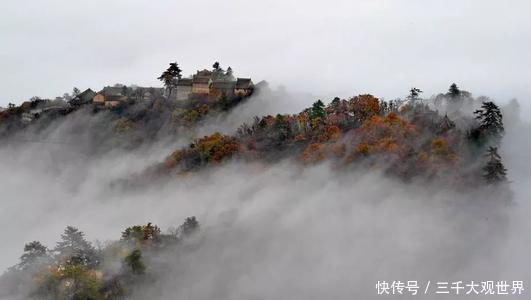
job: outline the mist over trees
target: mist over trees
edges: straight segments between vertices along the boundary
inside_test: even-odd
[[[487,155],[488,160],[487,164],[483,167],[484,175],[483,175],[485,179],[488,184],[497,184],[502,183],[507,181],[506,172],[507,171],[504,166],[499,155],[496,147],[489,147]]]
[[[290,175],[295,182],[304,173],[326,166],[335,181],[347,180],[346,186],[358,184],[353,174],[371,176],[378,171],[378,178],[369,187],[360,185],[358,189],[372,188],[392,182],[400,188],[412,186],[428,194],[465,193],[457,207],[467,209],[487,190],[491,195],[482,204],[493,214],[503,210],[510,201],[510,173],[504,165],[503,142],[506,130],[504,122],[512,119],[493,101],[483,97],[476,98],[452,83],[448,92],[426,99],[419,88],[413,87],[403,99],[386,100],[367,94],[344,98],[336,97],[327,101],[308,99],[308,107],[292,114],[260,114],[260,109],[253,112],[256,116],[224,132],[216,132],[218,119],[238,114],[257,97],[271,97],[272,91],[264,85],[244,101],[221,97],[214,101],[195,99],[185,102],[176,102],[161,94],[154,99],[143,100],[135,87],[122,85],[114,86],[123,95],[137,95],[133,100],[106,110],[90,105],[71,107],[53,115],[43,114],[29,123],[21,121],[24,113],[47,106],[48,102],[42,99],[34,99],[21,107],[14,107],[0,115],[0,137],[6,141],[15,141],[28,134],[55,138],[41,142],[77,140],[72,133],[83,133],[83,139],[90,148],[85,158],[100,158],[112,150],[124,154],[146,148],[162,141],[184,140],[176,146],[166,143],[161,154],[136,167],[135,172],[117,180],[101,180],[97,189],[106,206],[108,191],[130,197],[139,192],[159,191],[157,187],[185,182],[191,178],[205,181],[193,187],[198,190],[206,188],[209,176],[235,165],[253,166],[253,171],[245,174],[248,180],[259,178],[264,171],[289,162]],[[176,271],[174,263],[207,273],[196,260],[190,267],[187,260],[199,251],[207,251],[210,259],[216,259],[202,239],[223,240],[224,236],[214,238],[207,233],[221,229],[201,226],[195,217],[189,217],[179,226],[164,232],[157,225],[150,223],[128,227],[104,243],[91,243],[77,227],[67,226],[55,247],[35,240],[24,245],[19,261],[0,278],[1,295],[22,295],[27,298],[44,299],[121,299],[138,295],[149,296],[148,291],[173,277],[184,282],[189,278]],[[160,77],[170,94],[181,72],[175,62]],[[223,70],[219,63],[215,63],[211,72],[220,78],[233,78],[232,69]],[[230,189],[242,189],[245,198],[248,190],[260,190],[268,186],[267,181],[255,188],[239,182]],[[231,222],[220,221],[225,235],[232,230],[244,235],[246,229],[230,227]],[[198,129],[209,122],[213,123],[205,135],[197,135]],[[231,218],[235,211],[226,211],[220,218]],[[176,284],[176,290],[187,290],[185,284]],[[352,203],[365,200],[344,196]],[[219,205],[215,190],[212,203]],[[231,169],[229,178],[241,170]],[[154,205],[147,210],[161,209]],[[517,103],[510,106],[517,111]],[[144,152],[137,159],[144,160]],[[385,192],[387,188],[377,188]]]
[[[465,188],[476,188],[492,181],[481,174],[484,155],[490,145],[498,147],[502,139],[504,130],[501,111],[493,101],[474,100],[470,93],[461,90],[453,83],[444,98],[451,102],[422,99],[420,89],[412,88],[405,100],[384,101],[371,95],[362,95],[347,99],[334,98],[327,106],[320,99],[299,114],[256,117],[252,123],[243,124],[233,137],[217,133],[197,139],[190,145],[171,154],[156,172],[160,174],[198,170],[214,163],[233,160],[273,162],[288,158],[295,159],[306,165],[330,161],[339,168],[380,168],[388,174],[406,180],[436,180]],[[439,109],[444,111],[448,104],[461,108],[466,100],[482,105],[472,113],[456,111],[439,113]]]
[[[245,103],[244,99],[232,99],[223,94],[215,100],[192,99],[182,102],[170,101],[171,91],[182,77],[182,71],[175,61],[159,77],[168,92],[168,99],[162,95],[154,100],[142,100],[136,96],[138,89],[121,85],[114,86],[123,95],[131,95],[133,100],[104,112],[96,106],[85,106],[63,109],[56,114],[45,114],[29,124],[23,122],[27,110],[41,110],[49,105],[47,101],[38,98],[0,113],[0,136],[6,139],[20,139],[21,132],[40,132],[66,119],[76,124],[84,117],[84,126],[72,126],[67,130],[74,134],[89,125],[91,129],[86,132],[94,156],[118,147],[129,150],[161,140],[183,138],[191,141],[190,146],[176,150],[168,156],[162,164],[148,170],[149,178],[154,174],[187,172],[230,160],[254,161],[263,159],[267,162],[273,162],[288,158],[297,160],[307,165],[329,160],[341,167],[352,166],[378,168],[405,180],[441,178],[452,173],[446,180],[454,180],[460,185],[473,187],[481,183],[481,159],[491,146],[499,148],[505,130],[501,110],[493,101],[484,97],[474,98],[471,93],[461,89],[455,83],[451,84],[447,92],[428,99],[421,98],[422,90],[413,86],[405,98],[386,101],[369,94],[343,99],[336,97],[328,104],[318,100],[298,114],[284,114],[257,116],[250,122],[243,123],[233,134],[212,133],[203,137],[194,137],[195,129],[201,127],[205,121],[227,113]],[[226,72],[218,61],[212,65],[211,77],[216,79],[231,80],[233,70],[229,67]],[[269,93],[267,86],[262,86],[262,93]],[[75,89],[72,95],[80,95],[79,90]],[[69,136],[55,138],[62,140]]]
[[[97,93],[89,89],[82,92],[77,88],[70,94],[66,94],[53,100],[34,97],[18,106],[14,105],[6,110],[0,111],[0,139],[21,142],[59,143],[87,149],[83,151],[95,156],[118,149],[132,151],[140,147],[163,141],[172,142],[178,139],[187,139],[196,134],[195,130],[200,128],[210,120],[224,118],[234,108],[246,102],[252,93],[240,95],[222,93],[193,94],[187,99],[176,99],[176,90],[179,80],[183,78],[182,71],[177,63],[173,62],[158,78],[163,83],[164,88],[129,86],[119,83],[105,87]],[[232,67],[224,71],[218,63],[209,76],[222,82],[235,80]],[[45,136],[50,129],[64,122],[70,122],[70,126],[63,126],[60,136]],[[87,136],[81,144],[76,140],[79,135]],[[92,100],[100,96],[108,100],[102,102]],[[256,86],[257,93],[261,86]]]
[[[129,227],[122,232],[121,239],[96,248],[84,238],[84,233],[75,227],[68,226],[65,230],[55,248],[50,250],[37,241],[29,243],[24,247],[24,253],[21,257],[19,263],[2,276],[0,283],[2,297],[12,294],[19,294],[32,299],[122,299],[129,296],[133,290],[149,284],[159,276],[163,276],[160,263],[154,258],[162,253],[177,251],[185,252],[190,250],[183,247],[183,243],[190,240],[199,230],[199,224],[195,217],[188,217],[176,231],[171,233],[162,233],[159,228],[151,223]],[[11,286],[5,284],[14,279],[19,284]]]
[[[504,133],[504,129],[501,112],[498,106],[494,102],[488,101],[490,102],[483,102],[480,109],[477,110],[473,113],[476,115],[476,119],[480,121],[480,126],[475,130],[478,131],[477,135],[481,138],[498,143],[501,139]]]

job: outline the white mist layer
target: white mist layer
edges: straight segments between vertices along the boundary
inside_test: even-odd
[[[509,128],[502,148],[515,196],[512,205],[497,203],[484,191],[461,193],[439,187],[406,184],[385,178],[376,172],[337,172],[325,164],[304,169],[287,161],[269,167],[233,163],[193,176],[173,180],[166,184],[123,192],[109,187],[109,183],[140,171],[165,157],[175,147],[156,145],[128,153],[111,152],[97,158],[88,158],[63,145],[41,144],[8,145],[0,147],[0,189],[2,193],[0,204],[0,233],[3,238],[0,260],[1,270],[16,263],[25,242],[37,240],[52,248],[66,226],[73,225],[85,232],[90,241],[116,239],[124,227],[152,222],[164,229],[180,224],[188,216],[196,216],[201,224],[201,243],[197,250],[167,261],[169,274],[149,288],[135,291],[136,299],[260,299],[379,299],[374,286],[377,280],[397,280],[440,281],[523,280],[530,285],[529,255],[531,226],[529,198],[531,182],[530,142],[521,137],[528,136],[530,125],[519,124]]]

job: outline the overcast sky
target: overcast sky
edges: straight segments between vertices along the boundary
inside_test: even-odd
[[[171,0],[146,1],[134,0],[75,0],[2,0],[0,12],[0,105],[5,106],[9,102],[18,103],[32,96],[51,97],[72,91],[72,87],[99,89],[105,85],[117,83],[160,86],[156,78],[170,61],[177,61],[186,74],[211,66],[218,59],[224,68],[230,65],[241,77],[251,76],[255,81],[264,79],[275,85],[285,85],[289,90],[309,92],[319,96],[348,96],[367,92],[386,98],[403,97],[412,85],[421,88],[427,96],[443,91],[453,82],[477,95],[488,95],[503,101],[516,96],[521,102],[529,104],[531,59],[531,0],[385,0],[305,1],[283,0],[254,1],[246,0],[211,0],[193,1]]]

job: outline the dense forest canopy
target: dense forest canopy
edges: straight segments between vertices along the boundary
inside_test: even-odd
[[[243,123],[234,135],[230,136],[217,133],[197,139],[188,147],[176,150],[165,161],[159,172],[188,172],[211,164],[233,159],[252,161],[272,162],[293,157],[304,164],[313,164],[329,159],[339,168],[357,167],[366,168],[379,168],[404,180],[417,178],[449,180],[453,184],[470,187],[485,184],[481,175],[482,166],[489,164],[483,157],[499,146],[504,133],[503,119],[500,109],[495,103],[486,99],[476,100],[469,93],[458,89],[453,83],[448,93],[439,95],[431,102],[419,98],[420,90],[414,87],[406,100],[384,101],[368,94],[345,99],[334,98],[327,106],[320,99],[298,114],[255,117],[252,123]],[[477,104],[482,105],[472,114],[466,113],[463,107],[473,108]],[[502,175],[496,180],[488,180],[488,184],[507,182]],[[502,158],[497,156],[499,168],[503,168]],[[461,109],[455,110],[456,105]]]

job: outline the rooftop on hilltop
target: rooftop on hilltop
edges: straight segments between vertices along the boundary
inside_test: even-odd
[[[252,80],[249,78],[237,78],[236,84],[236,88],[239,89],[247,89],[251,87],[252,85]]]

